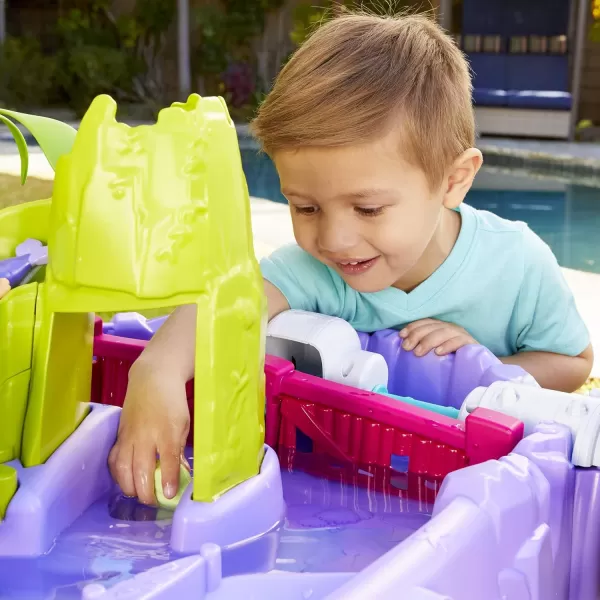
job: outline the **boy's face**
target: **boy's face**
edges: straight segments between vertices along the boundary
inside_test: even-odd
[[[405,161],[399,152],[397,136],[390,135],[375,142],[339,148],[306,148],[275,153],[274,160],[280,177],[282,190],[289,202],[295,237],[300,247],[339,273],[352,288],[362,292],[375,292],[394,285],[404,289],[418,284],[419,272],[431,249],[437,247],[436,236],[445,213],[446,185],[432,192],[422,170]],[[458,224],[457,235],[461,220],[456,216]]]

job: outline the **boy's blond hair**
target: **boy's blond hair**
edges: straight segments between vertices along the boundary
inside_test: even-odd
[[[337,147],[369,141],[397,126],[405,158],[424,170],[431,186],[440,185],[446,168],[464,151],[474,145],[474,120],[471,99],[471,81],[469,67],[460,49],[430,18],[420,15],[384,17],[366,14],[344,14],[319,27],[298,50],[280,72],[271,91],[259,109],[251,128],[266,152],[271,155],[279,150],[306,147]]]

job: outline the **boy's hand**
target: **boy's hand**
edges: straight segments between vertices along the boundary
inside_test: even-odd
[[[456,325],[432,319],[423,319],[410,324],[400,331],[399,335],[403,340],[402,347],[408,351],[414,350],[415,356],[424,356],[435,348],[435,353],[441,356],[449,354],[466,345],[477,343],[469,334],[466,330]]]
[[[161,464],[163,492],[167,498],[175,497],[178,487],[181,462],[189,469],[187,462],[183,456],[183,452],[189,431],[190,420],[185,391],[185,383],[181,378],[157,369],[138,361],[131,368],[128,387],[120,422],[117,441],[109,456],[109,466],[113,477],[127,496],[137,497],[144,504],[157,504],[154,489],[154,475],[159,455]]]

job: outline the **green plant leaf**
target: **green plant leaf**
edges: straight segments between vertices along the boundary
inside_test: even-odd
[[[23,186],[27,178],[28,168],[28,149],[26,141],[20,129],[9,119],[0,113],[0,122],[6,125],[15,140],[19,153],[21,161],[21,183]]]
[[[69,125],[54,119],[22,113],[5,109],[0,109],[0,115],[8,116],[20,123],[27,128],[36,140],[53,169],[56,170],[57,161],[61,156],[70,152],[73,146],[77,130]]]

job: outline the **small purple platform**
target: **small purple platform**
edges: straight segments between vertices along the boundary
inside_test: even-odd
[[[237,486],[212,503],[200,503],[192,500],[192,484],[189,485],[174,513],[171,540],[171,547],[177,552],[184,554],[199,552],[206,542],[215,543],[224,548],[263,536],[278,527],[285,515],[285,509],[279,461],[275,451],[266,445],[264,457],[259,475]]]

